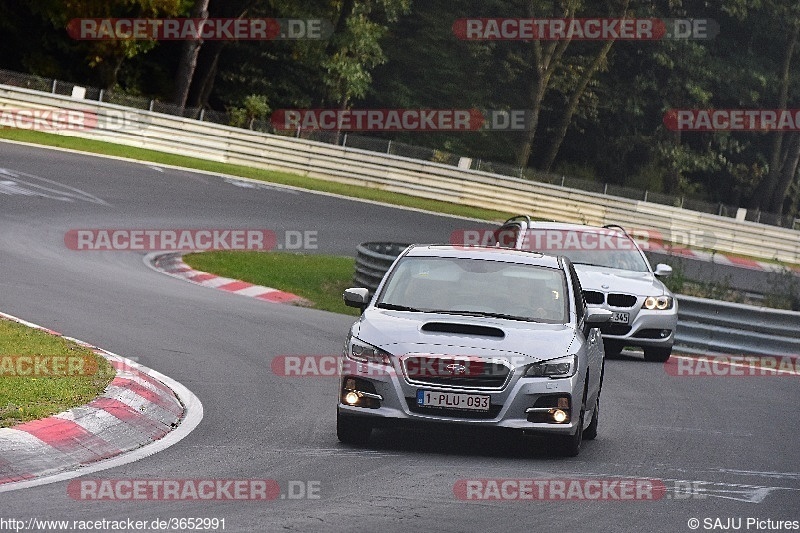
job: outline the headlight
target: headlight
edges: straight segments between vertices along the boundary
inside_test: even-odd
[[[652,296],[646,298],[642,307],[643,309],[654,310],[667,310],[673,308],[673,298],[669,296]]]
[[[390,363],[390,353],[352,337],[350,341],[350,345],[347,354],[351,359],[361,362],[375,363],[389,365]]]
[[[562,378],[569,377],[575,374],[577,367],[577,355],[573,355],[565,357],[533,364],[528,367],[525,373],[525,377],[541,377]]]

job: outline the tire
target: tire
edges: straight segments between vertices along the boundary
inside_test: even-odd
[[[588,440],[594,440],[597,436],[597,432],[599,420],[599,406],[600,408],[599,395],[596,401],[595,407],[591,421],[588,427],[584,430],[583,435],[583,439]]]
[[[574,434],[565,436],[558,436],[556,442],[558,446],[560,455],[567,457],[575,457],[579,455],[584,432],[583,428],[583,424],[585,412],[585,398],[587,391],[586,386],[584,389],[584,398],[582,402],[578,425]]]
[[[645,361],[652,362],[657,362],[661,363],[665,362],[670,358],[672,347],[662,348],[664,347],[644,347],[644,357]]]
[[[359,419],[360,417],[343,416],[337,412],[337,437],[342,443],[354,445],[367,445],[372,431],[371,425],[367,422]]]
[[[612,340],[603,340],[604,345],[605,357],[608,359],[615,359],[619,357],[621,353],[625,346],[618,341]]]

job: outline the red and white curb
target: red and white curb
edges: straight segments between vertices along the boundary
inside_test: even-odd
[[[800,275],[800,266],[791,266],[745,258],[732,255],[728,255],[716,252],[714,253],[702,251],[681,247],[671,247],[652,242],[648,243],[640,243],[646,251],[651,251],[691,259],[708,262],[725,266],[730,266],[768,272],[782,272],[786,269],[792,271],[796,274]]]
[[[8,428],[0,428],[0,492],[19,489],[68,479],[128,463],[146,457],[179,441],[191,432],[203,418],[203,406],[194,394],[178,382],[142,365],[74,338],[62,337],[83,346],[106,358],[116,368],[116,375],[104,392],[88,404],[39,420],[27,422]],[[1,312],[0,317],[59,336],[59,333]]]
[[[223,277],[193,269],[182,260],[183,253],[156,253],[146,254],[144,259],[146,264],[159,272],[199,285],[229,292],[235,294],[251,297],[270,302],[302,306],[306,306],[311,303],[307,300],[294,294],[272,288],[261,286],[230,278]]]

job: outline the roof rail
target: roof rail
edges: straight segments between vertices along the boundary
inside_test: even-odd
[[[618,229],[622,231],[627,237],[628,233],[627,232],[621,225],[617,224],[607,224],[603,226],[603,228],[608,229]]]
[[[531,224],[531,221],[530,216],[526,215],[517,215],[515,216],[510,218],[503,223],[504,226],[506,224],[517,219],[523,219],[527,222],[526,228],[530,228]]]

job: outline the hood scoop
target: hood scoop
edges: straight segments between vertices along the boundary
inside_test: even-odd
[[[421,328],[422,332],[437,333],[446,333],[458,335],[481,336],[485,337],[504,338],[505,334],[501,329],[494,327],[479,325],[461,323],[441,322],[427,322]]]

